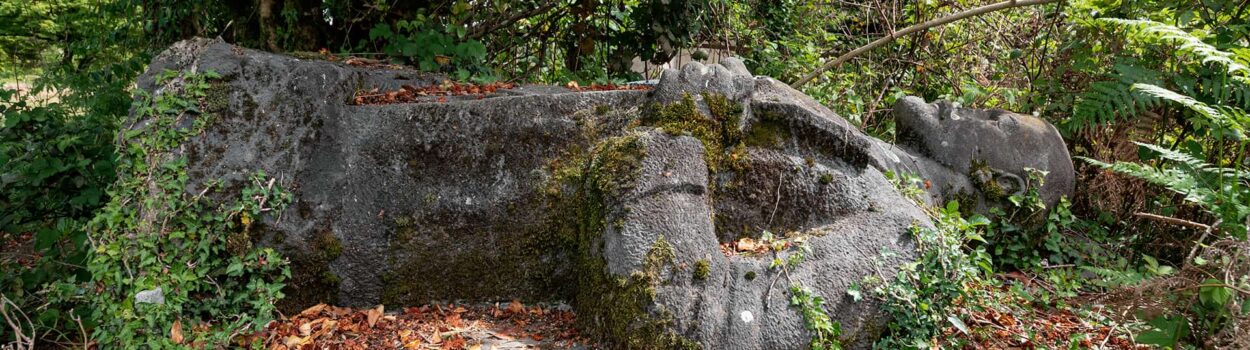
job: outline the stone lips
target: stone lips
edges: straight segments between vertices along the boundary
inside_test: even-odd
[[[291,311],[322,301],[354,306],[411,304],[452,300],[572,300],[587,331],[622,347],[697,347],[721,349],[805,348],[811,339],[797,310],[788,307],[788,287],[769,266],[772,257],[724,256],[718,245],[741,237],[794,232],[807,237],[813,251],[789,275],[827,299],[827,312],[842,325],[848,345],[866,347],[885,320],[871,301],[851,302],[845,288],[878,270],[888,273],[914,256],[908,227],[931,225],[921,209],[899,194],[882,173],[905,170],[934,180],[929,202],[945,201],[954,193],[978,193],[962,157],[932,146],[943,138],[967,132],[964,125],[900,124],[900,134],[919,136],[895,146],[868,136],[820,104],[770,77],[752,77],[741,62],[730,58],[717,65],[692,64],[665,73],[653,91],[574,92],[560,88],[519,88],[502,97],[438,103],[349,106],[348,101],[357,90],[437,85],[441,77],[398,69],[369,69],[237,48],[219,41],[195,39],[177,43],[154,60],[138,86],[151,92],[155,75],[166,70],[216,71],[223,79],[212,84],[222,100],[210,102],[211,126],[183,146],[194,193],[208,180],[222,180],[226,190],[207,196],[211,200],[237,199],[242,180],[261,169],[294,194],[294,203],[282,215],[266,217],[252,230],[262,232],[256,243],[280,248],[291,260],[294,275],[284,307]],[[1034,132],[1050,126],[1015,116],[997,125],[1004,138],[981,137],[987,143],[971,156],[1006,174],[1029,166],[1050,171],[1044,193],[1070,193],[1071,165],[1060,139]],[[895,113],[942,114],[943,109],[905,98]],[[1045,150],[1044,162],[1021,162],[1034,149]],[[654,118],[665,109],[689,114]],[[685,102],[694,108],[664,109]],[[656,119],[682,122],[657,126]],[[982,112],[951,109],[958,115]],[[883,249],[897,254],[881,260]],[[1047,136],[1027,140],[1020,134]]]

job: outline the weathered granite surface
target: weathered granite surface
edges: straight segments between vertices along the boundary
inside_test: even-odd
[[[653,91],[576,92],[554,87],[523,87],[476,99],[455,99],[449,102],[356,106],[349,103],[355,91],[438,84],[440,78],[406,70],[358,68],[333,62],[300,59],[234,47],[219,41],[197,39],[181,42],[157,57],[139,83],[140,89],[155,90],[154,77],[165,70],[214,71],[224,77],[213,87],[224,94],[209,129],[184,144],[194,194],[211,179],[234,185],[208,196],[214,201],[238,198],[237,188],[251,174],[262,169],[295,195],[285,214],[263,218],[258,243],[280,248],[291,259],[294,278],[286,293],[288,309],[323,301],[352,306],[414,304],[438,300],[572,300],[586,331],[622,348],[699,347],[710,349],[781,349],[806,347],[811,338],[798,311],[788,306],[790,286],[769,265],[773,256],[724,255],[719,245],[768,232],[810,245],[805,261],[789,270],[789,277],[827,298],[827,312],[842,325],[847,344],[864,347],[884,320],[871,301],[852,302],[845,289],[867,275],[890,270],[915,257],[908,227],[932,225],[921,209],[898,193],[883,174],[889,171],[914,173],[932,181],[927,202],[973,198],[983,210],[997,199],[983,192],[991,182],[1012,193],[1027,185],[1025,167],[1050,171],[1041,192],[1051,204],[1072,191],[1072,164],[1055,129],[1033,117],[1005,112],[970,110],[908,98],[896,107],[901,144],[892,145],[866,135],[819,103],[771,78],[751,76],[740,61],[729,59],[718,65],[691,64],[665,73]],[[896,253],[893,258],[881,259],[883,249]]]

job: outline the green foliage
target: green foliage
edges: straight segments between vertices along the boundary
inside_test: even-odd
[[[1110,80],[1092,83],[1089,91],[1078,97],[1071,119],[1064,122],[1079,129],[1108,123],[1128,119],[1150,110],[1159,110],[1160,99],[1175,100],[1184,95],[1162,96],[1169,89],[1158,87],[1169,85],[1179,90],[1217,102],[1238,102],[1243,106],[1248,106],[1246,97],[1250,90],[1250,71],[1245,64],[1250,56],[1221,50],[1215,46],[1204,42],[1202,37],[1168,24],[1147,20],[1130,20],[1115,18],[1104,18],[1092,21],[1092,26],[1112,32],[1122,28],[1122,33],[1130,43],[1138,43],[1144,48],[1172,48],[1176,50],[1163,55],[1168,58],[1164,65],[1158,65],[1158,60],[1139,60],[1131,57],[1119,58],[1112,73],[1108,74]],[[1169,70],[1182,72],[1182,74],[1164,73]],[[1202,125],[1195,125],[1194,130],[1202,130]],[[1187,97],[1192,102],[1183,104],[1202,103]]]
[[[1009,196],[1004,206],[988,209],[995,220],[988,226],[986,231],[987,247],[999,269],[1014,270],[1041,270],[1053,265],[1103,266],[1108,263],[1109,254],[1098,246],[1101,237],[1088,236],[1084,237],[1074,237],[1067,232],[1079,226],[1087,227],[1092,224],[1076,218],[1071,210],[1071,202],[1064,197],[1053,207],[1047,208],[1038,191],[1044,184],[1045,173],[1034,169],[1027,169],[1029,187],[1022,193]],[[1089,238],[1099,238],[1091,242]]]
[[[1246,240],[1247,230],[1247,219],[1250,215],[1250,178],[1245,168],[1225,168],[1213,166],[1189,154],[1150,144],[1139,143],[1140,146],[1158,154],[1163,159],[1171,162],[1167,166],[1157,167],[1138,163],[1120,162],[1109,164],[1086,158],[1085,160],[1098,166],[1139,178],[1167,188],[1184,196],[1187,201],[1200,205],[1218,217],[1220,232],[1242,240]],[[1247,148],[1244,141],[1237,146],[1243,151]]]
[[[967,220],[960,215],[958,202],[949,202],[946,207],[930,212],[935,224],[932,228],[916,225],[911,230],[917,246],[918,260],[901,265],[896,276],[869,276],[862,285],[882,302],[882,308],[891,318],[886,335],[875,343],[876,348],[930,348],[942,344],[930,344],[951,321],[957,306],[965,301],[987,298],[977,287],[987,283],[987,276],[992,273],[991,256],[982,248],[972,248],[972,242],[985,242],[981,232],[989,223],[988,219],[977,215]],[[886,259],[895,255],[891,252],[882,252]],[[855,294],[862,293],[857,287]]]
[[[141,94],[135,106],[134,121],[146,121],[123,134],[127,147],[119,156],[117,182],[108,190],[112,200],[86,225],[94,247],[87,267],[92,277],[61,298],[82,300],[97,324],[91,338],[106,348],[166,347],[176,345],[168,333],[175,323],[183,325],[187,344],[226,345],[240,332],[257,331],[271,319],[285,279],[290,276],[283,258],[269,248],[252,248],[249,236],[255,222],[282,209],[291,198],[261,172],[255,173],[236,202],[218,205],[203,198],[223,186],[215,181],[203,181],[199,193],[188,193],[190,181],[185,170],[187,158],[170,151],[212,122],[213,114],[203,112],[205,94],[216,74],[182,74],[168,72],[159,79],[164,87],[155,97]],[[137,303],[135,296],[139,291],[162,289],[164,304]]]
[[[1175,47],[1177,66],[1186,72],[1201,75],[1203,79],[1173,79],[1178,92],[1156,84],[1136,83],[1130,87],[1137,95],[1164,105],[1179,107],[1185,129],[1164,139],[1182,147],[1169,147],[1140,142],[1142,162],[1121,162],[1107,163],[1088,158],[1084,160],[1099,167],[1141,179],[1175,192],[1187,202],[1203,208],[1214,218],[1214,222],[1198,240],[1197,245],[1186,259],[1198,266],[1208,265],[1209,261],[1196,253],[1207,244],[1204,240],[1214,231],[1216,243],[1229,238],[1237,242],[1246,242],[1250,215],[1250,170],[1246,161],[1245,152],[1250,141],[1245,134],[1250,119],[1244,111],[1244,93],[1227,92],[1245,90],[1250,72],[1246,66],[1247,56],[1222,50],[1203,41],[1201,37],[1175,27],[1157,22],[1110,19],[1106,22],[1129,28],[1127,35],[1150,46]],[[1149,329],[1138,336],[1136,341],[1168,347],[1178,346],[1188,341],[1202,342],[1220,332],[1238,317],[1247,317],[1234,306],[1245,302],[1243,296],[1233,291],[1245,285],[1246,276],[1243,268],[1247,262],[1237,256],[1244,253],[1244,245],[1233,244],[1230,248],[1209,250],[1222,262],[1198,268],[1214,270],[1205,272],[1210,277],[1190,288],[1166,291],[1166,296],[1178,300],[1191,300],[1186,307],[1174,309],[1172,313],[1158,316],[1149,322]],[[1202,86],[1197,83],[1215,83],[1219,86]],[[1147,263],[1158,266],[1152,257]]]
[[[0,91],[0,100],[11,101],[0,106],[4,124],[0,129],[0,241],[17,240],[22,233],[33,234],[33,245],[0,255],[0,286],[0,291],[21,306],[30,308],[47,303],[44,287],[65,277],[84,278],[87,274],[83,267],[87,257],[87,234],[81,227],[88,217],[106,201],[105,188],[115,178],[112,139],[99,130],[112,130],[116,127],[103,118],[87,118],[71,114],[63,104],[29,105],[23,100],[12,101],[12,91]],[[70,325],[74,316],[82,317],[83,312],[71,313],[69,309],[55,305],[37,311],[33,320],[35,329],[46,330]],[[59,334],[54,338],[73,339],[70,335]],[[31,260],[15,258],[29,254]],[[7,333],[0,330],[0,340]]]
[[[891,171],[887,171],[884,175],[897,190],[905,197],[916,203],[924,203],[923,199],[926,193],[924,189],[924,180],[914,174],[906,173],[895,173]]]
[[[390,56],[402,58],[406,63],[411,64],[424,71],[446,72],[455,74],[462,81],[476,73],[484,71],[482,64],[486,58],[486,48],[482,42],[466,38],[466,28],[462,26],[435,23],[434,20],[418,13],[415,19],[397,21],[393,27],[387,24],[380,24],[369,30],[369,39],[385,42],[382,51]]]
[[[790,305],[799,308],[805,322],[805,327],[813,333],[809,349],[816,350],[838,350],[842,348],[839,338],[842,332],[840,323],[832,321],[824,307],[824,298],[816,294],[808,288],[795,284],[790,287],[791,294]]]
[[[1188,323],[1183,317],[1170,316],[1159,316],[1149,321],[1149,325],[1154,328],[1138,335],[1134,340],[1140,343],[1154,345],[1169,348],[1176,346],[1181,340],[1189,334],[1190,330]]]

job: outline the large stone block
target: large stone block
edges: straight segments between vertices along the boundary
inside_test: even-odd
[[[214,83],[210,126],[177,149],[188,157],[189,193],[198,193],[207,181],[221,181],[225,190],[209,194],[208,200],[230,201],[249,175],[261,169],[294,195],[288,211],[263,218],[256,226],[257,243],[279,248],[291,259],[294,278],[287,291],[289,309],[322,301],[357,306],[384,303],[397,306],[449,300],[572,300],[585,330],[621,348],[696,347],[723,349],[805,348],[810,338],[799,312],[789,306],[789,285],[777,282],[780,271],[768,268],[773,255],[724,254],[720,245],[769,233],[811,246],[806,261],[788,270],[788,280],[800,282],[828,299],[827,312],[843,326],[849,344],[864,347],[884,320],[873,302],[852,302],[844,293],[850,284],[915,258],[908,227],[932,225],[920,207],[898,193],[883,173],[912,172],[935,182],[926,200],[936,204],[957,195],[982,197],[973,160],[993,171],[995,181],[1034,167],[1051,172],[1043,191],[1048,199],[1071,191],[1071,164],[1053,128],[1027,116],[949,108],[906,98],[898,110],[904,143],[896,146],[872,138],[812,99],[771,78],[750,76],[741,62],[728,58],[723,66],[694,64],[666,72],[653,91],[578,92],[556,87],[522,87],[474,98],[439,102],[360,106],[350,104],[356,91],[440,84],[441,78],[402,69],[364,68],[242,49],[217,41],[198,39],[178,43],[155,59],[138,87],[156,93],[155,76],[166,70],[215,71],[224,78]],[[980,124],[966,125],[948,115],[973,116]],[[883,250],[895,252],[892,258],[880,258]],[[969,148],[950,148],[951,141]]]

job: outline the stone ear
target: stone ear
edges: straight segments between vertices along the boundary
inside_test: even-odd
[[[1019,176],[1008,172],[1000,171],[996,171],[994,180],[998,183],[999,186],[1003,188],[1004,192],[1010,195],[1023,195],[1028,188],[1028,184]]]

